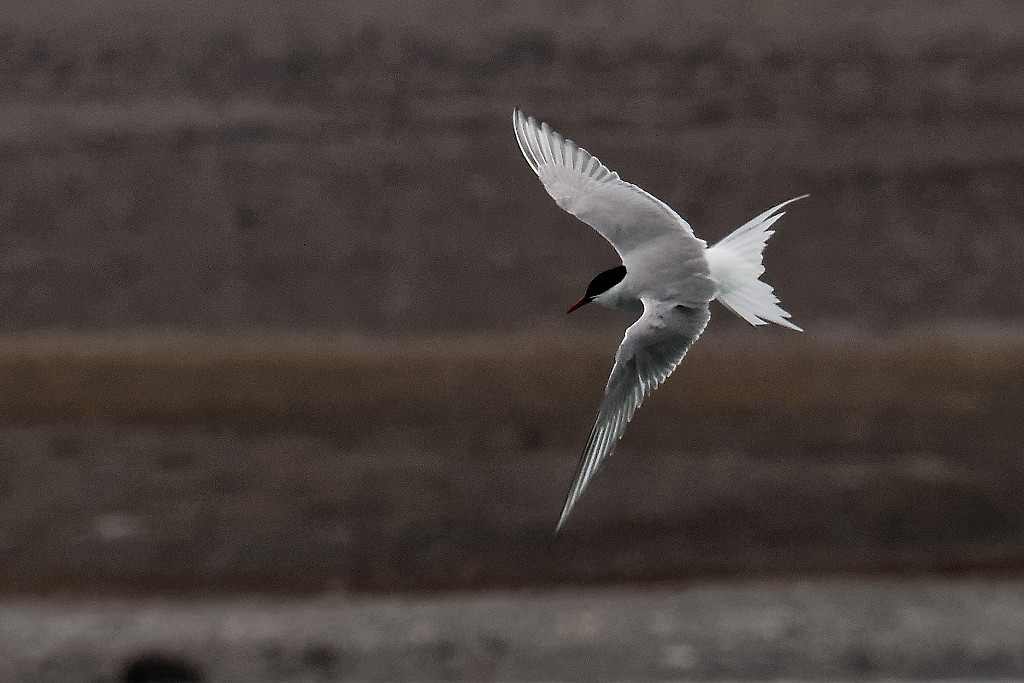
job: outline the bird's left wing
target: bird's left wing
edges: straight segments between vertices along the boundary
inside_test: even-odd
[[[628,329],[616,355],[615,363],[608,381],[597,419],[581,458],[575,479],[570,489],[556,529],[560,529],[604,458],[612,452],[631,418],[646,396],[650,393],[671,374],[707,325],[710,315],[708,307],[693,308],[667,303],[644,300],[644,314]]]
[[[525,158],[559,206],[589,225],[608,240],[625,261],[633,250],[661,238],[669,238],[671,246],[702,255],[707,243],[695,236],[689,224],[666,204],[639,187],[623,180],[591,154],[554,130],[546,123],[541,123],[516,108],[512,115],[517,139]]]

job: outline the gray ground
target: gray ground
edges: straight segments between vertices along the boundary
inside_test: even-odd
[[[945,579],[889,580],[842,579],[640,589],[538,591],[374,598],[337,595],[313,599],[242,598],[181,601],[78,601],[68,604],[39,599],[0,602],[0,679],[30,681],[129,681],[131,673],[174,666],[207,681],[449,680],[695,680],[737,680],[1018,679],[1024,675],[1024,583],[1013,579]]]

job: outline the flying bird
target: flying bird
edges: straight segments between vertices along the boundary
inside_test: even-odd
[[[628,329],[619,347],[592,432],[585,447],[556,528],[560,530],[604,458],[612,452],[642,400],[669,377],[710,320],[709,303],[715,299],[752,325],[773,323],[801,332],[781,307],[772,287],[759,279],[763,273],[762,254],[775,222],[784,215],[781,208],[808,195],[792,198],[760,214],[710,248],[672,208],[644,190],[623,180],[587,151],[517,108],[513,112],[514,129],[522,153],[558,206],[594,228],[616,249],[623,263],[594,277],[582,298],[568,309],[568,314],[591,302],[640,314]]]

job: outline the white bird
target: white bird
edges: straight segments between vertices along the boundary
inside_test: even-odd
[[[555,530],[559,531],[604,458],[612,452],[641,401],[672,373],[710,320],[709,303],[715,299],[754,326],[771,322],[798,331],[803,331],[788,320],[791,314],[781,308],[771,286],[759,279],[763,272],[762,254],[773,224],[784,215],[781,208],[808,195],[797,196],[760,214],[711,247],[694,235],[690,225],[666,204],[635,185],[623,181],[594,156],[517,108],[513,112],[514,130],[523,155],[558,205],[599,232],[617,251],[623,263],[594,277],[582,298],[568,309],[569,313],[590,302],[642,314],[627,330],[617,353],[596,420]]]

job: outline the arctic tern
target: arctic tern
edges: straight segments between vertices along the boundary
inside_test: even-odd
[[[582,298],[568,309],[569,313],[591,302],[641,314],[627,330],[618,351],[594,425],[556,527],[559,531],[604,458],[610,455],[642,400],[669,377],[710,320],[709,302],[716,300],[754,326],[771,322],[801,332],[789,319],[791,314],[781,308],[771,286],[759,279],[763,273],[762,254],[775,222],[784,215],[781,208],[808,195],[792,198],[760,214],[709,248],[704,240],[696,237],[689,224],[666,204],[640,188],[623,180],[587,151],[517,108],[513,112],[514,129],[522,153],[558,206],[594,228],[617,250],[623,264],[595,276]]]

